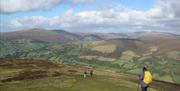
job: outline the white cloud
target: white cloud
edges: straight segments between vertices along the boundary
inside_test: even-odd
[[[41,10],[48,10],[56,6],[66,2],[67,3],[71,6],[72,3],[72,5],[77,4],[75,5],[80,4],[87,4],[92,3],[96,0],[0,0],[0,12],[3,13],[10,13],[19,12],[26,11]]]
[[[50,18],[39,16],[27,17],[15,19],[15,20],[10,23],[14,27],[22,27],[27,28],[27,26],[35,27],[50,28],[59,28],[67,30],[76,31],[106,31],[104,30],[117,32],[118,31],[131,31],[142,30],[146,30],[169,31],[173,31],[178,32],[180,29],[180,17],[177,12],[180,12],[173,8],[174,7],[180,7],[174,5],[180,5],[178,4],[173,4],[173,7],[171,3],[173,3],[177,0],[168,1],[166,0],[164,1],[158,1],[155,6],[147,11],[127,10],[129,11],[117,12],[114,8],[110,8],[105,10],[83,11],[76,13],[74,13],[72,9],[69,10],[62,15],[61,16],[57,16]]]
[[[170,2],[171,9],[174,13],[176,17],[180,17],[180,0],[169,0],[169,4]],[[168,1],[167,0],[167,2],[168,2]]]
[[[55,6],[56,6],[61,3],[62,3],[63,0],[0,0],[0,12],[3,13],[11,13],[20,11],[24,11],[37,10],[46,10],[50,9]]]
[[[20,29],[24,28],[28,28],[41,27],[46,27],[46,29],[48,25],[49,27],[48,21],[49,21],[46,17],[40,16],[30,16],[32,17],[28,17],[18,18],[11,21],[10,25],[13,29],[17,29],[20,28]]]
[[[72,1],[75,5],[76,4],[82,3],[87,4],[95,2],[95,0],[74,0]]]

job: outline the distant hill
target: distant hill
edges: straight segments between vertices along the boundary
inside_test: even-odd
[[[144,33],[138,38],[143,41],[148,45],[150,46],[154,46],[158,47],[158,53],[165,53],[171,51],[175,50],[174,51],[180,50],[180,36],[174,34],[159,32],[150,32],[148,33]]]
[[[123,50],[127,50],[127,49],[135,51],[139,53],[145,52],[145,51],[149,50],[150,47],[156,47],[158,50],[157,54],[166,53],[172,51],[180,50],[180,36],[175,34],[168,33],[162,32],[144,32],[124,33],[96,33],[90,32],[92,33],[80,32],[74,33],[65,31],[63,30],[53,30],[39,29],[35,28],[35,29],[24,30],[20,31],[10,32],[4,32],[0,33],[1,40],[5,40],[9,41],[23,39],[29,39],[37,42],[38,41],[46,42],[63,43],[81,41],[100,41],[105,40],[101,45],[113,44],[117,46],[119,48]]]
[[[124,33],[106,33],[92,32],[77,32],[76,34],[83,36],[87,36],[92,35],[97,36],[102,39],[105,40],[109,39],[122,38],[128,38],[128,35]]]
[[[89,35],[82,36],[81,39],[81,40],[88,41],[86,40],[97,41],[104,40],[104,39],[97,35],[93,34],[89,34]]]
[[[48,42],[66,42],[74,40],[78,40],[79,38],[79,36],[75,34],[67,32],[63,30],[53,30],[37,29],[29,29],[31,30],[26,30],[13,32],[1,33],[1,39],[6,40],[10,40],[25,39],[30,39],[43,41]]]

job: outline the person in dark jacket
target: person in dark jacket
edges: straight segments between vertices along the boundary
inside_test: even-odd
[[[84,73],[84,77],[85,79],[87,75],[87,71],[85,69]]]
[[[90,73],[91,78],[93,75],[93,70],[91,68]]]

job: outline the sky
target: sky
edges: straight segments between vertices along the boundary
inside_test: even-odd
[[[176,33],[180,34],[180,0],[0,0],[0,32],[8,32],[22,30],[26,30],[34,28],[50,29],[62,29],[67,31],[76,32],[126,32],[147,31],[168,32],[172,33]]]

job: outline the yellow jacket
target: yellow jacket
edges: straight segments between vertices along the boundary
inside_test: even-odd
[[[144,77],[143,82],[146,84],[148,84],[152,82],[152,76],[150,72],[151,71],[145,71],[144,73]]]

